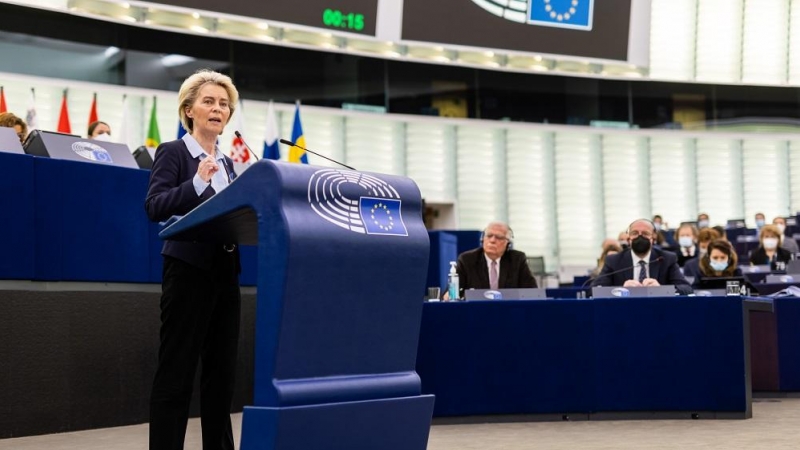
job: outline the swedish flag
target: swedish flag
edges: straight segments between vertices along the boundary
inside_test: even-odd
[[[306,147],[300,116],[300,109],[299,111],[300,103],[296,101],[296,107],[293,124],[292,133],[292,141],[298,146],[292,146],[289,150],[288,161],[290,162],[308,164],[308,158],[305,151],[299,147]]]
[[[529,9],[529,23],[554,27],[588,30],[592,30],[594,0],[530,0]]]

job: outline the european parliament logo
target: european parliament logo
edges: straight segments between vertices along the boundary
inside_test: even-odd
[[[308,192],[308,202],[312,209],[318,216],[339,227],[361,234],[399,236],[408,236],[408,232],[402,218],[402,201],[397,191],[388,183],[374,176],[358,172],[335,169],[323,169],[315,172],[309,179]]]
[[[475,4],[493,15],[515,22],[526,24],[564,28],[584,30],[588,31],[592,29],[594,0],[470,0]]]
[[[89,160],[107,163],[113,163],[113,160],[107,150],[100,146],[89,142],[80,141],[72,143],[71,149],[78,155]]]
[[[533,24],[556,27],[588,30],[592,29],[593,10],[594,0],[530,0],[529,7],[529,23]]]

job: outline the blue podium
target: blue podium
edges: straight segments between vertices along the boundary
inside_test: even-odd
[[[421,394],[421,383],[415,367],[428,262],[429,239],[421,217],[421,197],[417,186],[408,178],[261,160],[238,177],[229,187],[159,233],[165,239],[229,242],[258,246],[254,405],[244,409],[241,446],[242,450],[333,449],[426,449],[435,397]]]

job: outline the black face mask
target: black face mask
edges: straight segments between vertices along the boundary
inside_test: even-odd
[[[637,254],[641,255],[646,253],[650,250],[651,246],[650,239],[646,238],[642,236],[640,236],[632,240],[631,245],[632,250]]]

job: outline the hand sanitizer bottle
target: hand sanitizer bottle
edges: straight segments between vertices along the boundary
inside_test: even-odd
[[[448,277],[448,293],[451,301],[455,301],[459,300],[459,277],[456,268],[456,264],[455,260],[450,262],[451,268]]]

